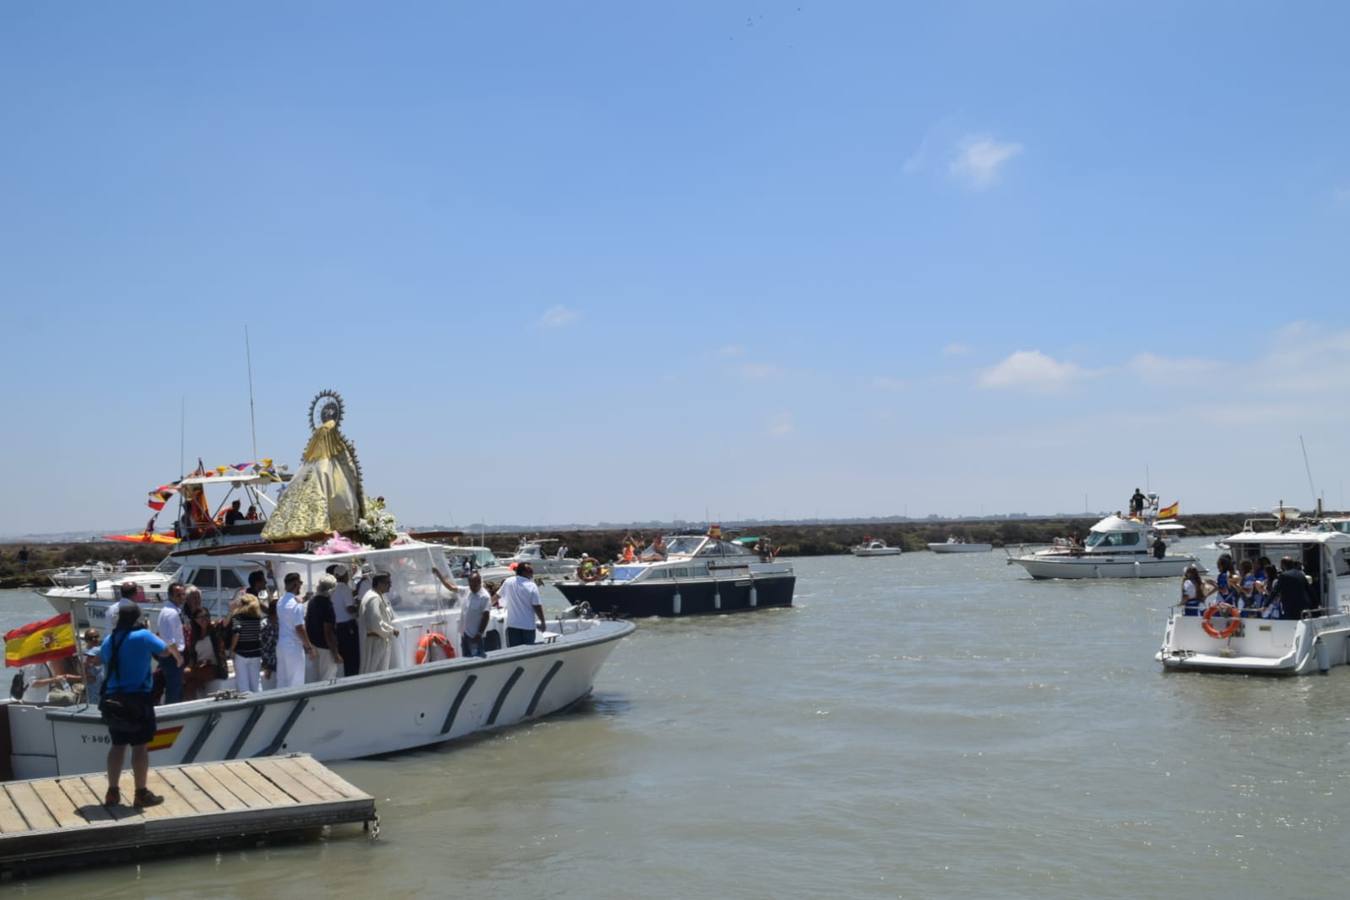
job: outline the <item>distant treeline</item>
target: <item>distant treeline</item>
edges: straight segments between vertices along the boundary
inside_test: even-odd
[[[767,537],[783,556],[841,555],[866,539],[881,539],[908,552],[925,550],[927,544],[945,541],[949,536],[1001,546],[1048,543],[1075,530],[1084,536],[1097,517],[1064,518],[849,524],[771,525],[738,534]],[[83,543],[15,544],[0,545],[0,588],[49,586],[50,582],[38,572],[80,564],[91,560],[112,563],[125,559],[132,565],[155,564],[166,555],[170,547],[104,542]],[[614,530],[571,530],[527,534],[500,532],[486,535],[487,544],[501,556],[511,555],[522,537],[544,536],[560,539],[574,556],[583,551],[605,561],[619,556],[625,536],[631,535],[646,544],[657,532]],[[1246,514],[1210,514],[1184,517],[1188,535],[1227,535],[1241,530]],[[26,571],[19,565],[18,552],[25,545],[31,555]],[[466,535],[462,543],[476,543],[478,536]]]

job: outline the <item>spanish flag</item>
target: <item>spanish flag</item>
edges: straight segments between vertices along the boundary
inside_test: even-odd
[[[147,750],[154,751],[172,748],[184,726],[179,725],[158,729],[147,744]]]
[[[1175,518],[1179,513],[1179,501],[1178,501],[1160,510],[1157,517],[1163,519]]]
[[[9,667],[19,667],[30,664],[42,663],[76,654],[76,639],[71,614],[64,613],[49,619],[25,625],[5,633],[5,665]]]

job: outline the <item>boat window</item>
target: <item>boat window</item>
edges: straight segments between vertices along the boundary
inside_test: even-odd
[[[638,577],[644,571],[645,567],[641,566],[616,566],[611,570],[610,577],[613,581],[620,582],[630,581]]]
[[[221,572],[221,582],[220,587],[228,589],[237,589],[243,587],[244,585],[239,576],[233,569],[223,569]]]
[[[718,556],[724,555],[724,545],[718,541],[710,541],[696,554],[701,557]]]
[[[1335,552],[1334,557],[1335,572],[1337,576],[1343,576],[1350,575],[1350,547],[1342,547]]]
[[[1139,532],[1092,532],[1085,543],[1089,547],[1103,547],[1134,546],[1139,543]]]
[[[679,537],[666,537],[665,540],[668,554],[691,554],[695,552],[703,541],[703,537],[691,536],[681,536]]]
[[[197,588],[206,589],[214,589],[217,587],[216,576],[216,570],[209,568],[202,568],[197,570],[193,575],[190,583]]]
[[[751,550],[743,545],[734,542],[724,544],[724,551],[726,556],[747,556],[754,555]]]
[[[154,572],[168,575],[172,575],[178,571],[181,567],[181,563],[177,560],[171,557],[166,557],[154,568]]]

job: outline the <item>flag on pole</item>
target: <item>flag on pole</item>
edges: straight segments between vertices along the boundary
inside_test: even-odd
[[[1158,517],[1163,519],[1174,518],[1179,514],[1179,500],[1159,511]]]
[[[14,667],[47,662],[76,654],[76,639],[71,614],[64,613],[49,619],[25,625],[5,633],[5,666]]]

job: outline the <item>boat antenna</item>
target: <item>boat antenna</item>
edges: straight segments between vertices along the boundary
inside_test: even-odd
[[[1316,489],[1313,480],[1307,454],[1306,447],[1303,436],[1300,434],[1299,438],[1305,464],[1305,468],[1314,505],[1316,507],[1318,498]]]
[[[254,408],[254,393],[251,366],[251,351],[247,324],[245,330],[246,355],[248,375],[250,418],[253,458],[255,465],[258,458],[256,442],[256,422]]]
[[[180,477],[186,474],[185,471],[185,394],[180,399]]]

